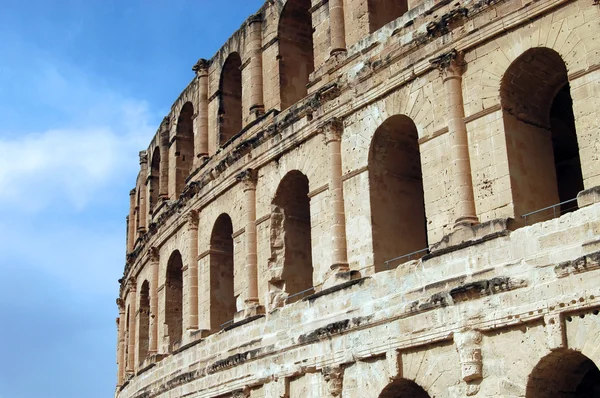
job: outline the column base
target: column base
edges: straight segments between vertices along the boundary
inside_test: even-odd
[[[323,283],[321,290],[324,290],[332,287],[352,280],[359,279],[361,276],[359,271],[350,270],[347,264],[335,264],[331,266],[331,270],[327,274]]]
[[[237,312],[234,316],[234,323],[242,320],[260,315],[265,315],[265,307],[254,301],[249,302],[245,302],[246,306],[243,310]]]
[[[467,227],[469,228],[480,223],[476,216],[463,216],[465,217],[460,217],[456,219],[453,227],[454,230],[461,229]]]

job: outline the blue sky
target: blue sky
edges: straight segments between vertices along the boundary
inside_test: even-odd
[[[0,339],[3,357],[0,363],[0,398],[85,398],[108,397],[113,394],[116,374],[115,353],[118,279],[122,273],[125,251],[125,217],[128,211],[128,192],[133,187],[138,168],[137,153],[147,146],[159,123],[181,91],[193,77],[191,67],[199,57],[210,58],[245,19],[262,5],[263,0],[127,0],[32,0],[27,2],[0,0],[0,282]]]

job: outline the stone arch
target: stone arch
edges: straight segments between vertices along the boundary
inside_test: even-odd
[[[217,330],[227,322],[232,320],[236,311],[236,299],[234,293],[234,256],[233,227],[231,217],[227,214],[223,212],[216,220],[211,235],[210,246],[210,317],[212,330]]]
[[[192,170],[194,154],[194,137],[193,128],[194,108],[191,102],[186,102],[182,107],[177,121],[176,132],[176,142],[175,160],[176,174],[175,172],[176,194],[178,195],[182,192],[185,186],[185,180],[190,174]]]
[[[280,82],[281,111],[286,109],[307,95],[307,85],[309,81],[309,76],[314,70],[314,53],[313,38],[312,17],[310,12],[311,4],[310,0],[288,0],[281,13],[278,27]]]
[[[183,326],[183,264],[182,257],[179,251],[175,250],[171,255],[167,264],[164,292],[165,290],[165,321],[167,329],[167,333],[169,344],[169,349],[173,350],[175,343],[181,342]]]
[[[583,182],[571,95],[566,66],[560,55],[554,50],[543,47],[528,49],[511,63],[502,78],[500,86],[500,96],[505,132],[509,170],[513,196],[514,209],[517,222],[523,222],[521,215],[533,211],[576,197],[577,193],[583,189]],[[555,214],[551,210],[528,217],[528,223],[546,220]],[[559,211],[564,212],[576,208],[576,203],[564,204]]]
[[[148,354],[149,344],[150,316],[150,285],[148,280],[144,280],[140,289],[139,306],[139,320],[138,333],[139,339],[138,352],[138,356],[140,364],[144,361]]]
[[[385,270],[384,261],[424,249],[428,247],[422,174],[417,129],[412,119],[403,115],[395,115],[384,121],[376,130],[371,141],[368,160],[369,188],[375,271]]]
[[[386,386],[379,396],[379,398],[430,398],[429,394],[420,386],[415,382],[411,380],[405,379],[397,379],[391,383]]]
[[[304,291],[313,287],[313,275],[311,235],[310,200],[308,196],[309,190],[309,182],[307,176],[297,170],[292,170],[285,175],[278,187],[271,205],[271,221],[270,238],[271,256],[269,260],[270,277],[269,284],[269,300],[272,307],[277,307],[282,305],[286,302],[296,301],[300,296],[286,299],[291,295]]]
[[[223,64],[219,85],[220,96],[219,115],[219,134],[218,141],[220,147],[234,137],[242,128],[242,81],[241,66],[242,64],[240,55],[236,52],[231,52]]]
[[[590,359],[581,353],[577,351],[566,349],[561,349],[552,352],[541,359],[533,370],[528,379],[526,393],[526,398],[536,398],[587,397],[591,398],[600,396],[600,371],[595,363]]]
[[[149,213],[152,214],[154,210],[158,203],[160,191],[160,161],[161,163],[160,151],[158,147],[156,147],[153,152],[150,165],[150,176],[149,199]]]
[[[369,26],[369,32],[372,33],[376,31],[390,22],[398,18],[408,11],[408,4],[407,0],[368,0]]]

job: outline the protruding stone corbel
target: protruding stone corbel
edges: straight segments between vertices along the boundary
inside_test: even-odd
[[[467,330],[454,333],[454,342],[458,352],[461,365],[461,375],[463,380],[468,383],[482,378],[482,356],[481,351],[482,335],[479,331],[467,329]]]
[[[148,160],[148,158],[147,151],[144,150],[139,152],[139,159],[140,165],[145,164],[147,164]]]
[[[327,384],[327,388],[329,393],[331,397],[337,397],[342,395],[343,385],[343,381],[344,369],[340,365],[335,367],[327,367],[322,369],[322,373]]]

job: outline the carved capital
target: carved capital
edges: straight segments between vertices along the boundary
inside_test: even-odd
[[[153,263],[155,263],[159,261],[159,252],[158,248],[154,247],[150,247],[148,250],[147,255],[149,261]]]
[[[192,210],[185,215],[184,219],[186,223],[188,230],[197,230],[199,225],[199,216],[198,211]]]
[[[133,278],[129,278],[127,282],[127,287],[130,292],[135,293],[137,288],[136,280]]]
[[[328,367],[323,369],[322,372],[325,380],[327,384],[328,391],[332,396],[336,397],[341,396],[342,392],[343,384],[343,377],[344,369],[339,366],[335,367]]]
[[[145,164],[147,164],[148,160],[147,152],[144,150],[139,152],[139,157],[140,165]]]
[[[235,398],[249,398],[251,393],[250,390],[250,388],[246,386],[246,387],[243,388],[232,392],[232,397]]]
[[[318,128],[319,132],[323,134],[326,144],[335,141],[341,141],[342,136],[343,132],[343,123],[341,119],[337,118],[332,118],[324,123]]]
[[[123,299],[119,298],[117,298],[116,301],[116,303],[118,307],[119,313],[124,313],[125,311],[125,303]]]
[[[131,196],[135,196],[136,192],[136,189],[135,188],[131,190],[130,191],[129,195]]]
[[[196,62],[192,68],[193,71],[198,75],[204,72],[206,73],[211,64],[211,61],[201,58]]]
[[[250,16],[247,20],[249,25],[255,23],[259,22],[259,23],[263,21],[263,16],[260,12]]]
[[[258,178],[258,170],[249,168],[236,175],[236,181],[243,183],[243,191],[251,190],[255,190]]]
[[[430,60],[430,63],[438,68],[446,78],[450,77],[454,77],[461,76],[465,65],[464,58],[464,54],[461,50],[460,52],[455,49],[453,49],[446,53],[442,54],[437,57]]]
[[[481,379],[482,377],[482,357],[481,350],[482,334],[476,330],[468,330],[468,329],[454,334],[454,341],[458,352],[461,365],[461,371],[462,377],[465,382]]]

